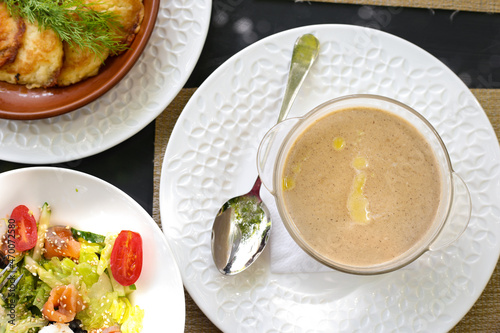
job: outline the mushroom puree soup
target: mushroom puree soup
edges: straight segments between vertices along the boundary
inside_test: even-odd
[[[391,260],[408,250],[429,232],[438,208],[441,192],[440,170],[432,149],[423,136],[408,121],[380,109],[361,107],[355,107],[330,113],[317,120],[298,136],[286,158],[283,174],[282,193],[286,211],[306,242],[322,255],[339,263],[356,266],[372,266]]]

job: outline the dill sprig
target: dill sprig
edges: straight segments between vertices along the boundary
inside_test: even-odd
[[[98,11],[91,8],[102,4],[99,2],[93,2],[87,3],[82,0],[1,0],[6,3],[11,15],[21,17],[33,24],[37,22],[42,28],[54,30],[59,37],[71,45],[90,50],[100,58],[104,60],[107,49],[112,53],[119,53],[127,49],[127,45],[122,42],[122,38],[119,33],[121,25],[118,19],[118,15],[110,11]]]

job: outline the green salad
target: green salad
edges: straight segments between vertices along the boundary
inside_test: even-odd
[[[36,221],[31,210],[23,205],[16,206],[9,217],[0,221],[0,271],[5,268],[7,272],[0,281],[0,333],[9,332],[83,332],[102,333],[119,332],[130,333],[141,332],[144,312],[139,306],[131,304],[129,297],[136,289],[135,284],[140,275],[142,267],[142,239],[138,233],[127,230],[114,234],[101,235],[61,225],[50,225],[51,208],[46,202],[41,209],[39,221]]]

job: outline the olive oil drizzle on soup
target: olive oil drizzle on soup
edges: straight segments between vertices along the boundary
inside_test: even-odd
[[[323,255],[339,263],[356,266],[376,265],[393,259],[406,251],[429,231],[439,205],[441,186],[440,173],[437,161],[428,143],[416,129],[405,120],[382,110],[370,108],[350,108],[331,113],[319,119],[300,134],[286,158],[282,186],[285,207],[306,242]]]

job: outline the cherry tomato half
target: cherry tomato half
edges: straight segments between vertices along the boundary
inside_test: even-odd
[[[10,216],[10,221],[13,220],[15,221],[15,227],[14,231],[15,241],[15,249],[20,252],[26,251],[32,249],[36,245],[37,239],[37,228],[36,221],[32,213],[29,208],[24,205],[20,205],[15,207]]]
[[[141,274],[143,257],[142,244],[142,239],[139,233],[126,230],[122,230],[119,234],[116,239],[113,247],[110,259],[110,266],[113,277],[119,283],[124,286],[129,286],[136,282],[140,275]]]

